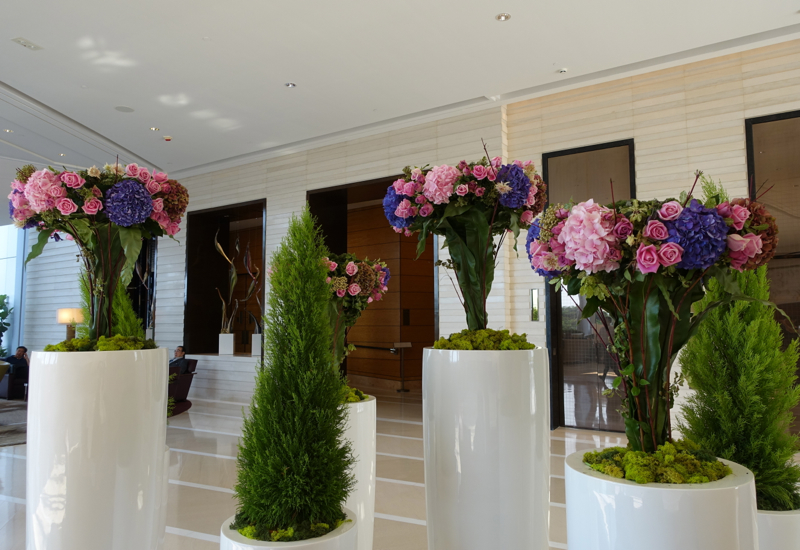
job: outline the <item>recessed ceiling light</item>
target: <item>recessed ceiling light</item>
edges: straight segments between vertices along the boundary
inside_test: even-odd
[[[171,136],[165,136],[163,137],[164,141],[169,142],[173,139],[172,138]]]
[[[209,36],[204,36],[202,39],[205,41],[211,41],[211,37]]]
[[[503,12],[496,15],[495,20],[503,22],[509,20],[512,16],[508,13]]]
[[[17,37],[10,40],[24,47],[33,51],[37,51],[42,49],[42,47],[28,40],[21,37]]]
[[[150,130],[153,131],[157,131],[160,129],[157,127],[150,127]]]
[[[568,71],[568,69],[566,68],[562,68],[557,71],[561,74],[567,73]]]
[[[117,106],[116,105],[115,110],[120,111],[118,112],[129,113],[134,112],[134,109],[126,106]]]
[[[13,131],[14,130],[8,129],[3,130],[7,133],[13,133]]]
[[[293,88],[297,86],[296,83],[292,82],[289,82],[284,85],[289,88]]]
[[[58,156],[64,157],[67,155],[62,153]]]

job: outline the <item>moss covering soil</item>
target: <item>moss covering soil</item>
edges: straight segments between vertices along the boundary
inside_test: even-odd
[[[74,338],[70,340],[66,340],[54,345],[52,344],[45,346],[44,351],[70,352],[81,351],[111,351],[128,350],[157,349],[157,344],[151,339],[146,340],[141,338],[116,335],[110,338],[102,336],[97,340],[92,340],[88,338]]]
[[[241,526],[235,522],[230,525],[230,528],[235,530],[245,537],[252,540],[279,542],[287,542],[305,540],[326,535],[336,529],[344,523],[352,521],[348,519],[342,513],[342,518],[337,520],[333,526],[325,523],[318,523],[312,524],[308,522],[292,527],[292,526],[282,529],[278,528],[259,531],[257,527],[253,525],[249,525]]]
[[[434,345],[434,349],[467,350],[524,350],[535,349],[536,346],[528,342],[526,334],[510,334],[508,330],[499,331],[488,329],[472,331],[466,329],[458,333],[453,334],[448,338],[441,337]]]
[[[594,470],[617,478],[630,480],[642,484],[646,483],[691,484],[706,483],[721,479],[733,473],[731,468],[703,449],[688,440],[679,440],[658,447],[655,453],[647,453],[620,447],[614,447],[585,453],[583,462]]]

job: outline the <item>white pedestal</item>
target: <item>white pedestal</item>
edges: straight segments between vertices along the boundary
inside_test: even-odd
[[[567,456],[565,465],[568,543],[569,547],[584,550],[638,550],[645,547],[649,550],[758,550],[756,519],[756,497],[753,473],[740,465],[726,461],[734,474],[714,482],[703,484],[639,484],[632,481],[617,479],[594,471],[583,463],[584,450]]]
[[[251,334],[251,356],[260,358],[262,354],[262,342],[263,334],[260,333],[256,334]]]
[[[549,480],[549,377],[547,351],[543,349],[520,351],[452,351],[427,348],[424,352],[423,381],[423,407],[428,548],[434,550],[484,550],[489,549],[548,550]]]
[[[33,352],[29,377],[26,513],[27,550],[137,550],[157,548],[164,535],[164,483],[167,387],[167,354],[165,349],[152,350],[97,352]]]
[[[220,535],[220,550],[254,550],[266,548],[276,549],[307,550],[357,550],[357,538],[358,524],[352,512],[345,508],[345,514],[354,521],[344,523],[338,528],[323,536],[302,541],[280,542],[257,541],[246,538],[236,531],[229,528],[235,517],[231,517],[222,524]]]
[[[234,355],[234,334],[230,333],[225,334],[219,334],[219,340],[218,355]]]
[[[757,511],[759,550],[800,550],[800,510],[777,512],[763,511]]]
[[[372,550],[373,544],[376,474],[376,400],[375,396],[369,396],[368,400],[348,404],[348,420],[344,438],[351,441],[354,455],[357,461],[354,470],[356,484],[345,504],[346,508],[352,510],[358,520],[358,550]]]

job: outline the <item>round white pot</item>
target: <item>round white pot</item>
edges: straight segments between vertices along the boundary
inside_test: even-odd
[[[369,396],[367,400],[348,404],[348,420],[344,437],[352,443],[353,454],[356,458],[357,462],[354,468],[356,483],[353,490],[345,503],[345,507],[353,511],[358,521],[358,550],[372,550],[373,544],[376,474],[376,400],[375,396]]]
[[[547,352],[543,349],[520,351],[456,351],[425,348],[423,359],[423,414],[428,548],[438,550],[483,550],[491,548],[522,550],[544,550],[548,549],[549,479],[549,377]]]
[[[800,550],[800,510],[780,512],[762,511],[757,511],[759,550]]]
[[[229,527],[236,517],[231,517],[222,524],[220,535],[220,550],[253,550],[265,548],[283,549],[322,550],[357,550],[357,534],[359,525],[352,512],[345,507],[344,511],[348,518],[354,521],[343,523],[340,527],[321,537],[301,541],[281,542],[256,541],[245,537]]]
[[[733,474],[714,482],[703,484],[639,484],[632,481],[613,478],[593,470],[583,463],[584,450],[567,456],[565,465],[568,546],[581,550],[631,550],[644,548],[657,550],[759,550],[756,517],[756,497],[753,473],[740,465],[724,460],[733,469]]]
[[[167,353],[165,349],[152,350],[97,352],[33,352],[29,377],[26,513],[27,550],[139,550],[157,548],[159,539],[163,537],[163,512],[167,387]]]

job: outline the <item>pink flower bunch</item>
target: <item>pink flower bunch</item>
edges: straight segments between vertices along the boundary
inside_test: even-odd
[[[461,172],[456,168],[448,165],[434,166],[429,173],[425,176],[425,183],[423,189],[423,193],[427,199],[436,204],[449,203],[450,197],[453,193],[455,181],[461,176]]]
[[[762,252],[762,240],[760,236],[752,233],[748,233],[743,236],[735,233],[727,235],[727,244],[731,261],[731,267],[739,271],[743,271],[743,267],[749,260]]]
[[[737,230],[742,230],[746,221],[748,220],[751,214],[748,208],[740,205],[735,205],[731,206],[727,201],[720,204],[716,207],[717,212],[724,218],[732,220],[731,226]]]
[[[48,169],[38,170],[32,173],[24,187],[24,194],[29,203],[31,209],[36,213],[40,213],[44,211],[51,210],[56,207],[56,200],[65,196],[66,192],[59,177]]]
[[[654,245],[641,245],[637,250],[636,255],[637,269],[643,273],[655,273],[661,265],[665,267],[679,263],[682,258],[684,250],[679,244],[670,242],[662,244],[658,247]]]
[[[618,246],[618,239],[614,234],[614,212],[608,208],[598,205],[591,199],[585,202],[576,204],[571,210],[557,238],[558,242],[564,245],[564,254],[567,259],[574,261],[577,269],[591,274],[602,271],[612,271],[618,269],[621,256]]]

